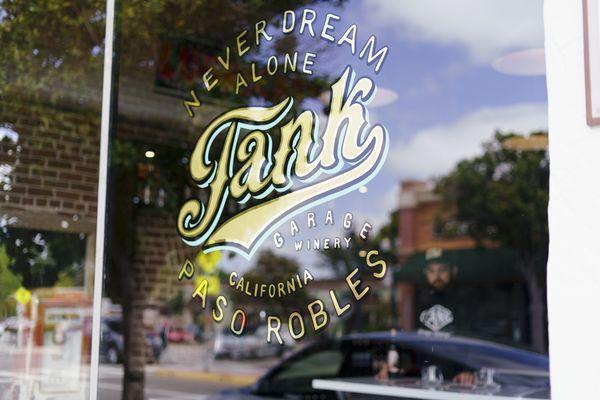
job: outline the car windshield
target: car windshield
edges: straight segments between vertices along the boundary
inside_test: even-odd
[[[451,377],[464,373],[476,373],[485,369],[492,369],[495,376],[495,381],[507,385],[513,385],[549,388],[549,365],[547,357],[533,352],[486,341],[466,338],[443,336],[438,337],[421,334],[399,334],[392,336],[388,333],[352,335],[346,339],[344,346],[351,355],[346,363],[341,376],[358,377],[371,377],[375,375],[378,363],[385,362],[391,350],[398,353],[397,365],[401,376],[420,376],[422,368],[431,365],[438,367],[445,377]]]
[[[425,353],[440,354],[446,358],[452,360],[459,361],[470,367],[475,369],[483,367],[506,368],[533,369],[548,370],[548,358],[536,353],[489,342],[479,341],[474,339],[444,340],[417,340],[409,342],[399,342],[400,345],[406,345]]]

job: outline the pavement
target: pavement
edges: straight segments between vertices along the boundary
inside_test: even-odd
[[[201,400],[210,394],[223,389],[245,386],[251,384],[269,368],[277,362],[277,358],[242,360],[213,360],[211,346],[196,344],[170,344],[161,356],[159,363],[147,365],[145,369],[145,398],[149,400],[177,399],[188,400],[192,399]],[[81,393],[86,392],[88,366],[79,369],[73,359],[67,364],[50,366],[49,360],[63,359],[54,348],[34,347],[26,361],[26,350],[1,346],[0,351],[0,394],[0,398],[9,400],[22,398],[18,393],[29,390],[57,390],[70,386],[72,395],[60,398],[77,399],[83,398]],[[121,365],[101,364],[99,369],[98,398],[102,400],[120,400],[122,388],[123,371]],[[9,389],[11,394],[5,397]]]
[[[147,372],[145,378],[145,398],[148,400],[164,400],[168,399],[189,400],[203,400],[210,394],[221,390],[238,386],[230,382],[219,382],[209,377],[209,379],[198,379],[198,377],[193,375],[181,377],[174,375],[165,376],[157,375],[151,372]],[[118,366],[106,366],[102,365],[100,369],[98,388],[98,400],[121,400],[122,386],[122,369]]]
[[[200,400],[210,394],[221,390],[249,385],[254,382],[270,367],[277,362],[277,358],[242,360],[214,360],[209,346],[200,345],[170,344],[162,355],[158,364],[147,365],[145,369],[145,397],[149,400],[178,399],[187,400],[195,399]],[[120,400],[123,368],[119,365],[111,365],[101,364],[99,375],[99,400]]]
[[[241,360],[213,359],[211,346],[193,344],[189,345],[181,344],[176,345],[170,344],[161,356],[159,363],[147,366],[146,370],[151,374],[162,376],[188,377],[209,380],[224,381],[240,385],[246,385],[252,383],[272,366],[278,362],[278,358],[270,358]]]

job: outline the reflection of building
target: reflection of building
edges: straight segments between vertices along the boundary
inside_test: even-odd
[[[3,352],[2,368],[17,376],[30,368],[37,372],[27,377],[34,380],[32,396],[38,398],[83,398],[86,388],[83,365],[89,362],[90,351],[93,275],[94,270],[100,116],[99,108],[89,104],[83,106],[79,100],[67,100],[56,93],[51,98],[39,93],[34,97],[28,97],[29,89],[15,92],[4,86],[5,92],[0,103],[0,246],[10,259],[9,265],[4,265],[17,280],[18,284],[31,290],[31,299],[18,306],[5,299],[0,319],[5,323],[13,318],[17,320],[17,340],[3,334],[3,346],[23,346],[15,353]],[[25,384],[19,389],[27,394]],[[5,293],[17,288],[5,288]]]
[[[4,177],[6,181],[0,188],[0,225],[35,231],[40,231],[68,233],[85,236],[86,240],[84,286],[91,295],[94,254],[98,169],[99,137],[99,124],[98,111],[83,112],[49,102],[33,102],[8,96],[0,102],[0,113],[3,129],[8,129],[14,133],[13,138],[0,140],[0,164],[4,164],[8,170]]]
[[[448,215],[443,215],[439,196],[433,192],[433,184],[417,181],[402,181],[399,205],[399,239],[398,251],[400,268],[395,272],[396,295],[398,323],[401,328],[407,330],[416,330],[416,311],[418,298],[427,288],[424,272],[426,250],[433,248],[441,249],[453,265],[458,268],[453,284],[461,314],[469,316],[467,323],[463,325],[462,333],[488,337],[493,339],[520,342],[527,342],[527,304],[526,293],[523,283],[514,266],[515,262],[514,256],[510,250],[501,249],[493,245],[478,247],[474,240],[465,234],[463,229],[458,224],[446,230],[440,220],[449,220]]]
[[[15,237],[30,244],[39,232],[47,244],[51,240],[61,245],[61,252],[50,252],[53,263],[65,270],[73,257],[82,266],[72,280],[63,280],[56,274],[49,274],[31,284],[25,279],[23,285],[34,292],[61,293],[66,290],[54,290],[56,286],[67,286],[70,295],[62,298],[57,306],[57,296],[40,298],[40,321],[46,307],[68,308],[69,304],[83,309],[91,306],[94,268],[100,125],[99,88],[89,86],[85,92],[91,98],[73,100],[72,93],[63,93],[54,100],[40,96],[34,99],[8,96],[0,102],[0,226],[0,244],[14,247],[13,251],[24,249],[23,245],[14,245]],[[158,205],[173,199],[173,195],[160,194],[160,186],[150,188],[146,182],[156,178],[159,167],[143,156],[145,150],[155,150],[158,159],[168,152],[158,150],[180,148],[182,139],[192,147],[196,133],[192,127],[181,128],[181,122],[188,118],[179,102],[170,97],[154,94],[151,86],[138,91],[145,93],[122,92],[120,99],[125,114],[119,124],[117,138],[136,147],[140,151],[123,154],[137,165],[138,179],[128,183],[136,187],[134,191],[140,198],[132,244],[131,261],[135,275],[131,278],[136,282],[136,323],[141,323],[143,311],[149,307],[156,309],[165,301],[173,297],[182,286],[177,283],[177,268],[190,252],[183,254],[185,247],[177,235],[173,215],[167,213]],[[36,329],[35,345],[46,344],[40,323]],[[123,161],[118,153],[111,160],[113,168]],[[17,266],[18,274],[26,275],[27,260],[23,260],[23,268]],[[3,232],[10,234],[11,244],[3,243]],[[184,167],[175,163],[173,168],[185,176]],[[214,112],[214,107],[206,106],[199,114]],[[83,356],[88,358],[89,348],[88,344],[82,348]],[[0,319],[14,312],[5,307]],[[177,154],[187,154],[187,149]],[[107,256],[108,265],[113,261]]]

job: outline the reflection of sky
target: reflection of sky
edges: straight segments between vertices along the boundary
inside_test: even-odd
[[[318,52],[314,68],[316,73],[338,76],[346,65],[353,65],[359,77],[367,74],[378,85],[397,94],[397,99],[390,104],[370,109],[371,123],[384,125],[390,133],[391,147],[386,165],[368,186],[368,193],[362,194],[357,192],[332,201],[331,206],[338,215],[351,211],[372,221],[377,228],[387,221],[387,216],[395,208],[399,182],[403,179],[415,178],[424,179],[446,174],[458,160],[475,155],[481,148],[481,143],[491,139],[495,130],[511,130],[524,133],[546,128],[546,89],[544,76],[519,76],[502,74],[493,69],[492,62],[497,58],[515,51],[543,46],[541,0],[531,1],[525,5],[519,0],[494,1],[462,0],[447,2],[440,0],[427,0],[412,2],[360,0],[347,2],[342,9],[333,9],[342,19],[334,22],[334,37],[339,38],[349,25],[358,24],[357,54],[352,56],[349,46],[338,47],[320,38],[310,38],[306,33],[301,37],[299,64],[305,51],[328,46],[326,52]],[[371,34],[376,34],[378,46],[388,45],[390,50],[380,74],[374,74],[373,67],[358,58],[358,53]],[[314,29],[319,35],[329,4],[315,6],[318,14]],[[323,104],[308,100],[303,106],[319,111]],[[240,257],[234,257],[235,269],[247,263]],[[263,243],[263,248],[272,247],[270,238]],[[303,262],[318,262],[304,255]],[[274,34],[275,28],[268,26],[266,31]],[[317,210],[326,211],[328,206],[319,206]]]
[[[11,182],[11,175],[13,168],[11,164],[2,163],[0,166],[0,192],[7,192],[12,189]],[[4,140],[8,140],[14,143],[18,143],[19,136],[17,132],[13,130],[11,124],[2,124],[0,127],[0,141]],[[14,150],[10,149],[7,153],[8,156],[12,156]],[[19,151],[20,147],[15,150]]]

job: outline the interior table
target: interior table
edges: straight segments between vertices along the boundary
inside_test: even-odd
[[[387,381],[380,381],[373,378],[349,378],[347,379],[316,379],[311,383],[314,389],[337,391],[337,392],[363,394],[374,396],[390,397],[404,399],[447,400],[504,400],[527,399],[550,400],[550,395],[549,389],[509,385],[494,387],[460,385],[449,382],[445,382],[435,386],[424,386],[418,378],[391,379]]]

